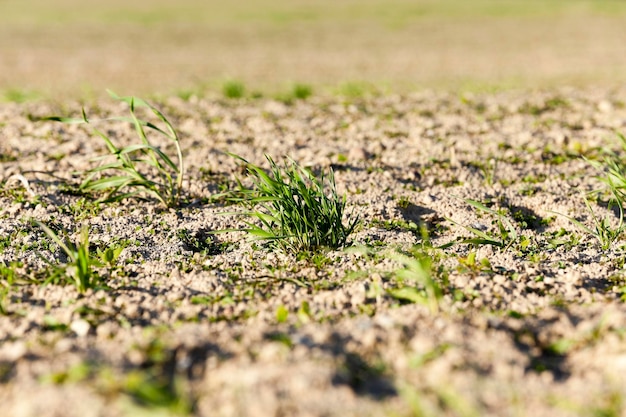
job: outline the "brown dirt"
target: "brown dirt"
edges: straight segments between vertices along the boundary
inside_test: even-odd
[[[359,12],[359,2],[352,5],[354,12],[330,0],[311,7],[317,18],[306,19],[288,6],[253,5],[248,18],[236,7],[226,7],[223,15],[219,3],[187,0],[181,10],[188,9],[193,16],[177,20],[153,17],[135,4],[119,1],[108,6],[97,7],[73,0],[67,0],[46,14],[47,5],[24,3],[24,13],[0,21],[0,91],[42,94],[46,97],[98,96],[106,87],[130,94],[176,93],[214,91],[229,79],[241,80],[250,91],[274,92],[286,90],[294,83],[307,83],[320,90],[328,90],[346,83],[368,83],[377,89],[401,92],[434,87],[476,89],[497,87],[542,86],[588,84],[613,86],[626,80],[626,29],[623,12],[615,15],[563,7],[564,11],[541,15],[446,16],[445,12],[423,16],[402,2],[398,9],[407,15],[385,18],[385,14],[367,10]],[[285,13],[285,20],[276,20]]]
[[[7,314],[0,317],[0,398],[5,416],[111,416],[185,412],[205,416],[487,415],[497,416],[624,415],[626,308],[621,300],[626,286],[623,240],[602,251],[597,241],[554,211],[572,216],[591,226],[592,220],[580,194],[598,188],[597,173],[581,156],[598,157],[602,146],[616,147],[614,131],[626,130],[626,91],[560,89],[548,91],[463,96],[431,92],[361,99],[317,98],[287,104],[272,100],[238,101],[168,99],[158,105],[180,131],[188,172],[185,184],[189,203],[178,209],[162,210],[154,202],[130,200],[91,211],[68,191],[78,184],[92,158],[104,152],[103,143],[83,128],[32,119],[66,111],[49,104],[3,104],[0,108],[1,235],[4,240],[0,262],[22,261],[30,277],[47,267],[42,257],[61,264],[66,258],[29,219],[36,218],[76,237],[82,223],[88,225],[92,244],[101,247],[127,241],[116,269],[99,269],[111,289],[78,294],[72,286],[16,283],[5,302]],[[319,263],[269,250],[237,231],[215,235],[211,251],[196,253],[180,231],[205,239],[211,231],[241,227],[240,218],[219,213],[239,209],[210,201],[220,184],[231,185],[241,167],[223,151],[234,152],[257,164],[265,164],[263,155],[287,156],[315,169],[334,167],[339,191],[347,193],[348,207],[364,221],[351,243],[362,249],[330,251]],[[442,250],[429,250],[445,293],[436,312],[421,304],[401,303],[387,292],[399,285],[395,272],[401,267],[390,255],[422,243],[412,224],[429,224],[434,247],[470,233],[452,222],[495,233],[493,218],[475,211],[463,199],[481,200],[506,211],[529,244],[518,241],[505,250],[483,245],[475,250],[478,263],[467,265],[471,247],[461,244]],[[85,109],[94,117],[124,114],[126,107],[102,99]],[[123,124],[107,124],[103,129],[121,145],[137,142],[131,128]],[[149,409],[140,401],[150,386],[167,405]],[[604,206],[592,203],[596,215],[618,221]],[[31,190],[29,194],[16,175],[23,175]],[[276,317],[282,308],[289,312],[284,322]],[[64,105],[77,113],[79,105]]]

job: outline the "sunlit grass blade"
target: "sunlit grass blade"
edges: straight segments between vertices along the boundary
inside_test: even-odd
[[[34,221],[63,251],[71,261],[63,269],[78,291],[82,293],[88,289],[93,288],[99,284],[99,278],[93,268],[97,263],[91,256],[89,248],[89,232],[86,226],[82,227],[78,243],[64,242],[55,232],[42,222]],[[56,278],[51,275],[48,280]]]
[[[469,244],[477,246],[484,245],[489,245],[497,247],[501,249],[506,250],[518,240],[519,235],[514,225],[501,213],[488,207],[477,201],[469,199],[462,199],[468,204],[479,210],[495,217],[495,221],[498,231],[499,237],[470,226],[463,225],[449,218],[447,220],[463,228],[476,237],[456,240],[443,245],[438,248],[445,249],[459,243],[464,244]]]
[[[608,250],[615,241],[620,238],[626,229],[626,225],[624,223],[624,217],[623,206],[614,193],[615,198],[614,199],[619,210],[618,223],[617,227],[612,227],[609,217],[605,217],[601,219],[597,217],[586,197],[584,200],[585,204],[591,216],[594,225],[592,229],[573,217],[560,213],[552,211],[551,212],[566,218],[579,228],[597,240],[603,250]]]
[[[266,156],[270,166],[269,173],[236,155],[231,155],[244,163],[253,184],[252,188],[247,188],[239,180],[239,195],[230,200],[242,202],[252,208],[246,215],[258,219],[261,225],[255,225],[248,223],[250,227],[244,230],[259,239],[271,240],[283,249],[295,252],[323,247],[338,248],[345,245],[348,237],[355,229],[359,223],[359,219],[348,216],[348,225],[343,224],[346,202],[345,197],[338,196],[332,171],[327,176],[323,174],[316,176],[310,171],[300,166],[293,160],[289,160],[283,167],[279,167],[270,156]]]
[[[113,162],[105,162],[85,173],[85,178],[81,185],[82,190],[88,192],[104,192],[101,201],[120,201],[130,197],[150,196],[169,208],[179,205],[183,189],[183,180],[185,173],[184,162],[179,137],[172,125],[162,113],[144,100],[133,97],[121,97],[109,90],[111,98],[128,103],[131,117],[111,117],[95,121],[89,120],[83,108],[81,118],[49,117],[45,119],[74,124],[87,124],[93,126],[93,132],[103,140],[109,153],[108,158],[114,158]],[[92,125],[110,121],[131,123],[140,140],[139,144],[132,144],[125,147],[117,147],[107,135]],[[177,156],[177,164],[158,147],[151,144],[148,137],[148,131],[153,131],[168,138],[175,145]],[[142,120],[136,114],[136,107],[147,107],[165,127],[160,127],[153,123]],[[101,156],[95,160],[104,160]],[[127,191],[128,187],[134,190]]]
[[[440,285],[432,276],[432,259],[423,253],[416,257],[411,257],[398,253],[393,253],[391,258],[401,263],[404,267],[396,271],[395,276],[401,281],[402,286],[392,289],[388,291],[389,295],[397,299],[420,304],[426,305],[432,313],[436,313],[439,309],[439,304],[443,296],[443,291]]]

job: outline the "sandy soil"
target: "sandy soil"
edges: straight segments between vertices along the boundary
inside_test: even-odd
[[[82,416],[165,415],[230,416],[377,416],[390,415],[529,416],[624,415],[626,387],[626,308],[621,300],[626,292],[623,240],[619,239],[608,249],[557,212],[594,225],[581,194],[598,188],[597,171],[581,157],[601,158],[601,147],[616,148],[615,131],[626,131],[626,91],[564,89],[487,95],[460,95],[425,92],[408,96],[387,96],[348,100],[329,97],[289,103],[267,100],[167,99],[157,105],[180,131],[188,172],[185,181],[186,203],[178,209],[162,209],[153,201],[128,200],[120,204],[95,205],[74,193],[83,173],[105,149],[101,140],[82,127],[36,120],[40,116],[78,114],[80,105],[4,104],[0,107],[1,263],[24,262],[3,303],[6,313],[0,317],[0,400],[5,416]],[[302,259],[271,250],[237,232],[213,235],[208,232],[241,227],[241,217],[222,214],[242,209],[211,198],[242,176],[241,166],[223,151],[233,152],[265,167],[264,153],[279,160],[284,154],[313,169],[335,169],[338,188],[347,195],[349,211],[363,219],[348,248]],[[445,293],[436,307],[399,301],[390,294],[402,285],[396,273],[402,267],[391,254],[424,247],[416,225],[428,225],[434,247],[471,235],[461,224],[496,234],[494,218],[471,207],[464,199],[475,199],[503,211],[520,235],[508,248],[459,244],[443,249],[421,248],[433,258],[433,275]],[[50,275],[50,265],[67,263],[67,257],[30,219],[41,220],[76,240],[82,224],[88,226],[93,249],[124,246],[116,265],[97,269],[109,288],[79,294],[74,287],[40,283]],[[125,106],[103,98],[85,109],[92,118],[126,114]],[[120,145],[138,142],[130,125],[109,123],[100,126]],[[596,215],[618,224],[615,214],[601,200],[591,204]],[[2,282],[10,279],[5,267]]]
[[[541,13],[541,2],[523,8],[519,2],[511,2],[500,11],[467,11],[467,1],[428,2],[424,12],[410,2],[400,0],[394,7],[383,1],[340,2],[324,1],[299,3],[270,1],[249,2],[245,8],[216,1],[185,0],[179,8],[168,12],[169,2],[124,2],[120,0],[94,5],[74,0],[51,4],[35,0],[14,3],[0,18],[0,90],[8,96],[36,94],[62,99],[78,96],[96,97],[106,88],[137,94],[202,92],[219,90],[227,79],[241,80],[251,93],[255,91],[270,93],[288,90],[293,83],[310,84],[320,91],[336,89],[345,83],[364,83],[383,91],[403,92],[435,87],[471,89],[518,86],[595,84],[612,85],[626,81],[626,28],[623,11],[599,13],[591,5],[599,2],[579,2],[579,8],[564,3],[554,7],[559,11]]]

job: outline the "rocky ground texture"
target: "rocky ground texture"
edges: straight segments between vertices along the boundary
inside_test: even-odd
[[[118,203],[97,203],[77,190],[94,158],[106,153],[104,142],[87,127],[40,120],[47,115],[79,116],[80,103],[0,104],[0,401],[4,416],[81,416],[172,415],[223,416],[378,416],[397,415],[519,416],[624,415],[626,408],[626,282],[624,242],[620,236],[608,246],[565,216],[571,216],[594,231],[594,217],[616,231],[619,217],[602,192],[585,205],[586,194],[603,187],[592,161],[603,161],[605,149],[621,149],[615,132],[626,132],[626,90],[559,89],[487,94],[423,93],[356,98],[320,97],[292,101],[171,98],[154,103],[179,131],[186,167],[183,202],[179,207],[163,209],[156,201],[128,199]],[[338,191],[347,195],[347,213],[362,219],[347,248],[304,254],[278,252],[238,231],[244,218],[230,214],[245,209],[222,198],[246,173],[228,151],[267,168],[266,153],[279,162],[285,155],[315,171],[334,169]],[[95,267],[101,285],[81,293],[57,271],[71,260],[32,220],[39,220],[75,242],[86,225],[93,254],[117,249],[117,258]],[[443,294],[429,297],[421,282],[402,279],[404,266],[397,254],[431,261],[430,275]],[[105,98],[84,106],[91,119],[128,115],[127,105]],[[139,142],[130,124],[112,121],[96,125],[120,146]],[[468,227],[487,234],[502,245],[464,244],[461,239],[475,237]],[[501,216],[473,207],[467,200],[481,201]],[[154,138],[167,154],[176,155],[171,143]],[[500,233],[497,222],[510,223],[515,233]]]

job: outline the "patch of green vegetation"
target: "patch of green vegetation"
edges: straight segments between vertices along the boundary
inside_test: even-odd
[[[287,321],[289,314],[289,310],[282,304],[277,307],[275,314],[276,320],[279,323],[283,323]]]
[[[296,254],[296,261],[304,261],[316,267],[317,270],[319,271],[323,269],[332,263],[332,259],[322,250],[310,251],[305,250],[300,252]]]
[[[293,85],[289,91],[279,93],[275,97],[276,99],[285,103],[286,104],[291,104],[297,100],[305,100],[313,94],[313,90],[311,86],[304,84],[297,83]]]
[[[432,313],[436,313],[439,309],[439,304],[443,296],[443,290],[438,281],[433,277],[432,270],[432,258],[426,254],[421,252],[418,252],[409,257],[405,254],[397,253],[393,254],[392,258],[400,262],[404,266],[393,273],[400,283],[398,287],[389,290],[388,294],[393,298],[407,302],[417,303],[425,305],[429,308]]]
[[[449,386],[434,386],[418,387],[405,382],[399,382],[399,388],[400,398],[406,405],[411,412],[399,415],[414,416],[444,416],[471,417],[478,417],[485,414],[480,408]]]
[[[0,163],[8,162],[12,162],[17,160],[17,158],[15,155],[8,153],[0,153]],[[1,124],[0,127],[2,126]]]
[[[555,96],[539,104],[525,103],[519,110],[520,114],[521,113],[529,114],[535,116],[539,116],[547,112],[554,111],[558,109],[565,109],[570,106],[569,102],[564,98]]]
[[[482,274],[487,274],[491,275],[495,273],[492,265],[488,258],[484,258],[478,259],[476,251],[470,251],[467,256],[463,257],[458,257],[457,260],[459,264],[458,271],[465,274],[469,274],[475,276]]]
[[[130,118],[118,117],[104,119],[104,121],[120,121],[132,123],[142,143],[118,148],[104,132],[93,126],[93,132],[104,140],[110,154],[97,159],[105,161],[113,157],[114,162],[105,162],[87,172],[87,177],[79,188],[85,192],[106,193],[100,200],[105,202],[118,201],[146,194],[156,199],[166,207],[174,207],[178,205],[183,191],[184,163],[178,135],[166,117],[157,109],[143,100],[132,97],[120,97],[109,91],[112,98],[130,104]],[[147,135],[147,128],[171,140],[176,149],[178,162],[176,165],[160,148],[150,144]],[[135,111],[136,107],[146,107],[164,124],[164,128],[138,118]],[[82,118],[50,117],[45,119],[71,124],[86,124],[92,126],[97,122],[90,122],[83,108]],[[112,171],[114,175],[105,175]],[[150,179],[154,175],[157,179]]]
[[[313,90],[311,86],[307,84],[302,84],[298,83],[293,86],[293,87],[291,91],[291,94],[295,99],[304,100],[308,98],[313,94]]]
[[[241,81],[231,80],[224,83],[222,87],[222,93],[225,98],[232,99],[239,99],[244,98],[246,91],[245,85]]]
[[[557,214],[566,218],[575,225],[588,234],[594,237],[598,242],[603,250],[608,250],[614,242],[618,240],[626,229],[626,225],[624,223],[624,216],[622,202],[620,202],[616,196],[612,201],[616,201],[619,212],[619,218],[617,226],[613,226],[611,217],[608,213],[603,219],[596,216],[587,198],[584,198],[584,201],[593,221],[593,228],[587,226],[573,217],[555,212],[552,213]],[[609,204],[609,210],[612,208]]]
[[[280,332],[273,332],[272,333],[268,333],[265,337],[269,340],[271,340],[280,343],[289,348],[293,347],[293,341],[292,341],[290,336],[286,333]]]
[[[65,323],[60,322],[57,318],[46,314],[43,318],[42,330],[46,331],[50,331],[54,332],[56,331],[61,332],[65,332],[69,330],[69,326]]]
[[[14,261],[6,265],[4,262],[0,263],[0,315],[5,315],[9,314],[8,303],[13,286],[17,283],[19,277],[18,270],[24,265],[18,261]]]
[[[464,244],[468,244],[476,246],[483,245],[491,245],[499,248],[503,250],[507,249],[517,242],[519,235],[513,223],[506,217],[502,211],[496,211],[477,201],[469,199],[465,199],[466,202],[481,212],[485,213],[493,217],[493,223],[496,227],[496,233],[491,233],[469,226],[461,225],[450,219],[451,222],[462,227],[474,235],[474,238],[464,238],[454,241],[442,246],[442,248],[446,248],[458,243]]]
[[[73,216],[75,221],[79,222],[89,218],[93,218],[103,211],[100,202],[88,198],[82,197],[70,204],[64,204],[59,207],[59,211],[63,214],[67,214]]]
[[[80,293],[84,293],[87,289],[96,288],[102,285],[102,279],[94,269],[98,264],[94,257],[90,256],[89,239],[89,232],[86,226],[81,229],[80,240],[75,244],[71,242],[62,240],[54,231],[44,224],[40,222],[35,223],[60,247],[70,260],[68,264],[57,268],[60,274],[52,274],[50,278],[58,277],[63,281],[72,283]]]
[[[606,188],[622,207],[626,199],[626,159],[623,154],[626,153],[626,136],[621,133],[617,133],[621,148],[621,153],[607,150],[603,160],[593,160],[587,159],[591,165],[598,169],[603,174],[598,178],[605,184]]]
[[[25,90],[23,89],[11,88],[9,89],[5,89],[1,94],[3,101],[7,102],[20,103],[24,103],[29,101],[33,101],[37,100],[41,98],[41,94],[34,91]]]
[[[220,249],[214,240],[214,236],[205,230],[201,229],[193,233],[184,227],[177,232],[177,236],[181,241],[186,249],[195,253],[199,253],[205,255],[212,254],[216,254]]]
[[[152,415],[187,416],[192,414],[195,402],[188,386],[188,382],[172,362],[174,360],[172,351],[157,343],[150,343],[145,348],[137,347],[145,357],[145,361],[139,368],[133,369],[123,374],[119,374],[110,367],[87,362],[81,362],[70,366],[66,369],[41,376],[41,382],[58,385],[71,384],[82,384],[92,386],[96,391],[110,400],[131,400],[123,406],[133,415]]]
[[[251,210],[244,214],[260,221],[261,226],[247,221],[248,228],[244,230],[256,238],[269,241],[285,251],[295,253],[323,248],[339,248],[345,246],[348,238],[360,223],[359,218],[347,215],[347,224],[343,223],[346,201],[345,194],[342,198],[337,194],[333,170],[326,175],[322,173],[317,177],[312,171],[300,166],[292,159],[281,168],[275,163],[271,157],[267,156],[271,171],[269,175],[262,169],[237,156],[232,155],[244,162],[247,171],[253,182],[253,188],[247,188],[240,181],[239,186],[240,197],[233,197],[232,201],[239,201],[251,206],[260,206],[261,210]]]
[[[43,375],[40,380],[45,383],[49,383],[59,385],[75,383],[79,383],[86,380],[90,375],[92,368],[90,364],[85,362],[80,362],[70,366],[64,370]]]
[[[378,220],[376,219],[371,222],[371,226],[377,227],[385,230],[394,231],[407,231],[412,233],[417,236],[421,236],[421,230],[420,226],[411,221],[401,220],[403,219],[385,220]]]
[[[346,82],[338,86],[335,91],[338,96],[344,97],[347,99],[358,99],[378,94],[378,89],[371,84],[363,82]]]
[[[540,183],[545,182],[548,178],[546,174],[542,174],[534,175],[528,174],[522,178],[522,182],[524,183],[531,184],[536,184]]]

